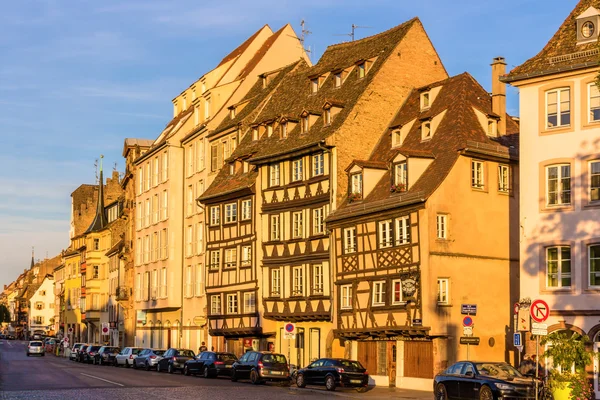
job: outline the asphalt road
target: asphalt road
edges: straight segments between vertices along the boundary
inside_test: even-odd
[[[179,400],[205,398],[213,400],[272,399],[282,400],[293,399],[324,399],[334,394],[341,397],[362,399],[389,398],[399,396],[376,391],[360,394],[354,391],[338,391],[330,393],[320,389],[300,389],[269,384],[256,386],[242,382],[234,383],[225,378],[209,379],[198,377],[138,370],[130,368],[82,364],[48,354],[44,356],[26,356],[26,342],[0,340],[0,399],[109,399],[113,400],[124,399],[130,400],[145,399],[174,398]]]

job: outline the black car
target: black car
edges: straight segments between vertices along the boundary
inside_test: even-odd
[[[112,365],[114,362],[115,356],[122,350],[118,347],[110,346],[102,346],[95,354],[92,360],[92,364],[106,365],[104,364]]]
[[[84,351],[80,351],[81,362],[90,363],[92,363],[95,357],[97,352],[99,351],[102,346],[100,345],[90,345],[86,347]]]
[[[196,359],[187,361],[184,366],[183,375],[195,375],[200,374],[206,378],[211,378],[219,376],[231,376],[232,367],[237,358],[234,354],[222,352],[203,351]]]
[[[503,362],[492,362],[462,361],[454,364],[434,378],[433,389],[436,400],[467,399],[490,400],[508,398],[513,399],[535,399],[535,384],[532,378],[523,376],[520,372],[510,365]]]
[[[79,349],[75,357],[77,357],[74,359],[78,362],[83,362],[84,359],[85,361],[85,353],[87,348],[91,346],[92,345],[85,344],[80,346]]]
[[[180,370],[183,372],[184,363],[188,361],[195,358],[195,354],[192,350],[184,349],[180,349],[170,348],[163,354],[163,358],[158,361],[157,365],[157,372],[166,371],[170,373]]]
[[[328,391],[332,391],[339,387],[353,387],[361,389],[368,386],[369,376],[366,369],[357,361],[345,359],[324,358],[315,361],[308,366],[297,371],[296,376],[296,384],[300,389],[308,385],[324,385]]]
[[[258,384],[267,381],[289,382],[290,378],[289,372],[289,368],[286,357],[282,354],[267,352],[248,351],[240,359],[232,365],[231,380],[236,381],[239,379],[248,379],[254,384]]]

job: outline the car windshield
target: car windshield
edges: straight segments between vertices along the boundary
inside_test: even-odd
[[[112,352],[120,352],[120,348],[116,347],[109,347],[108,349],[107,347],[105,351]]]
[[[510,365],[505,363],[475,363],[476,368],[480,375],[490,376],[495,378],[504,379],[509,379],[517,377],[522,377],[522,374],[520,372]]]
[[[92,346],[88,348],[88,351],[98,351],[96,350],[100,349],[101,346]]]
[[[264,354],[262,360],[263,362],[281,364],[286,364],[287,362],[285,356],[284,356],[280,354]]]
[[[237,357],[235,355],[231,354],[220,354],[219,353],[218,358],[220,361],[236,361],[237,359]]]
[[[352,360],[340,360],[340,362],[345,370],[351,372],[360,371],[364,369],[360,362]]]
[[[30,346],[42,346],[42,342],[36,341],[34,342],[30,342]]]
[[[193,357],[195,356],[193,351],[189,350],[178,350],[178,356],[187,357]]]
[[[136,355],[140,353],[143,349],[135,348],[132,349],[132,354],[135,354]]]
[[[153,352],[155,355],[162,356],[165,352],[165,350],[153,350]]]

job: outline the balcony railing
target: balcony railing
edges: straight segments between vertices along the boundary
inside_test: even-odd
[[[115,293],[117,301],[122,301],[127,300],[130,298],[131,294],[131,288],[124,286],[120,286],[116,288],[116,293]]]

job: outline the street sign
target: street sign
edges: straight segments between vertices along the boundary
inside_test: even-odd
[[[422,326],[422,319],[413,319],[412,321],[412,325],[415,326]]]
[[[550,310],[548,305],[544,300],[538,299],[533,302],[530,308],[530,314],[532,319],[537,322],[544,322],[548,318]]]
[[[467,316],[463,318],[463,326],[466,327],[471,327],[473,324],[473,319],[469,316]]]
[[[477,305],[475,304],[461,304],[461,314],[474,315],[478,314],[477,313]]]
[[[479,345],[480,341],[480,338],[478,337],[460,337],[460,344],[471,345]]]
[[[531,331],[532,335],[536,335],[545,336],[548,334],[548,325],[543,323],[539,323],[533,322],[531,325]]]
[[[295,339],[296,335],[295,324],[291,323],[286,323],[284,329],[284,339]]]
[[[515,347],[523,346],[522,345],[522,336],[520,332],[518,333],[514,333],[513,338],[513,343]]]
[[[73,333],[73,328],[71,327],[68,328],[68,333]]]
[[[67,343],[69,342],[69,339],[67,335],[64,339],[64,342]]]
[[[471,326],[464,326],[463,329],[463,335],[466,336],[472,336],[473,334],[473,327]]]
[[[515,303],[514,306],[514,313],[517,314],[518,314],[520,307],[519,303]]]
[[[102,335],[105,336],[109,335],[109,324],[107,323],[102,323],[102,329],[101,327]]]
[[[517,331],[529,331],[530,329],[530,314],[528,309],[522,308],[520,308],[518,314],[518,318]]]

